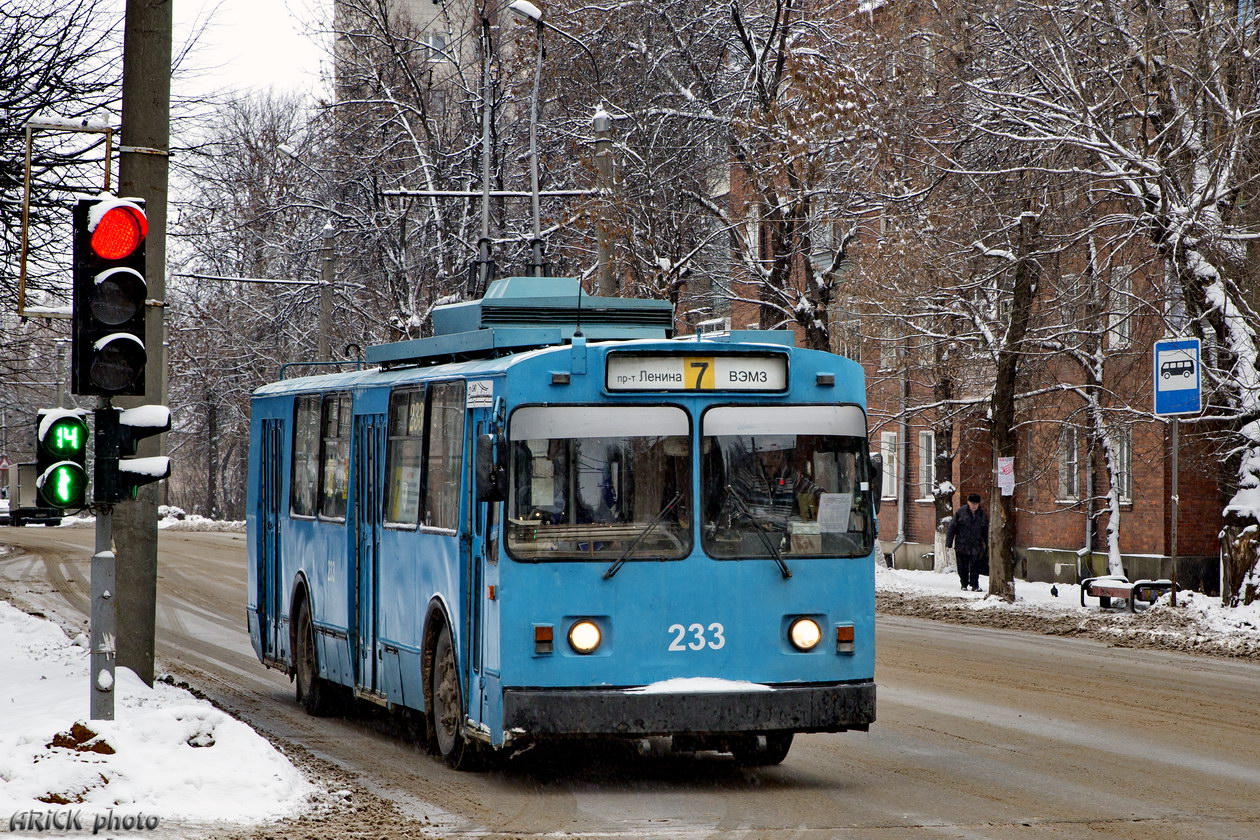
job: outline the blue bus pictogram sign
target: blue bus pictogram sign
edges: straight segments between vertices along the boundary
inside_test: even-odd
[[[1177,415],[1198,413],[1202,407],[1200,340],[1196,338],[1166,339],[1158,341],[1153,346],[1155,413],[1159,415]]]

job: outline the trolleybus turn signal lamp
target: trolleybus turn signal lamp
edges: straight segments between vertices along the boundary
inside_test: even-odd
[[[601,630],[596,623],[588,619],[582,619],[573,624],[568,633],[569,644],[578,654],[589,654],[595,651],[600,645],[602,638]]]
[[[534,651],[535,655],[543,655],[553,653],[553,644],[554,630],[552,625],[534,625],[533,629],[534,641]]]
[[[842,624],[836,626],[836,653],[841,654],[853,654],[855,651],[855,627],[851,624]]]
[[[86,465],[88,426],[79,412],[65,409],[44,409],[38,413],[37,442],[36,492],[42,505],[60,509],[83,507],[86,501],[87,482]]]
[[[803,652],[811,650],[818,645],[822,637],[821,629],[817,622],[807,617],[801,617],[793,621],[789,629],[789,640],[795,649]]]
[[[105,196],[79,200],[73,209],[73,346],[72,389],[75,394],[107,396],[144,394],[145,346],[145,308],[147,296],[145,239],[149,228],[142,201]]]

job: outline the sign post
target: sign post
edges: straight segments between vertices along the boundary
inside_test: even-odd
[[[1172,563],[1171,580],[1173,584],[1170,598],[1172,606],[1176,606],[1178,545],[1179,493],[1179,419],[1180,415],[1200,413],[1202,405],[1200,340],[1195,338],[1159,340],[1153,346],[1154,411],[1157,415],[1171,417],[1171,493],[1170,552]]]

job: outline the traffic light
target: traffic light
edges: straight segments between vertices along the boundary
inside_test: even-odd
[[[72,389],[74,394],[103,396],[142,395],[145,389],[145,303],[148,295],[145,274],[145,241],[148,229],[143,200],[103,196],[79,200],[73,209],[73,344]]]
[[[38,412],[36,451],[36,490],[40,506],[63,509],[84,507],[86,503],[87,475],[85,466],[88,442],[88,428],[81,412],[64,409],[43,409]]]
[[[134,457],[140,439],[168,431],[171,427],[169,408],[158,405],[147,405],[125,410],[113,407],[100,408],[95,411],[96,429],[94,501],[103,504],[111,504],[137,497],[139,487],[168,477],[170,473],[170,458],[165,456]]]

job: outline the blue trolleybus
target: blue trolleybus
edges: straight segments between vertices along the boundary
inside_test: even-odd
[[[673,338],[673,311],[668,302],[587,296],[573,279],[511,277],[493,282],[484,299],[437,308],[433,337],[369,348],[366,369],[284,380],[257,389],[252,401],[249,500],[248,624],[260,661],[288,672],[307,711],[320,715],[348,696],[423,713],[429,746],[455,767],[471,766],[493,751],[562,736],[672,736],[675,748],[722,750],[751,765],[782,762],[796,733],[866,730],[875,717],[873,552],[880,466],[868,453],[863,372],[858,363],[830,353],[796,348],[788,331],[737,331]]]

